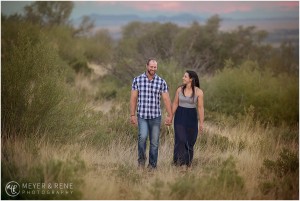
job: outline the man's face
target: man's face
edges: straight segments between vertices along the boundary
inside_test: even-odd
[[[151,60],[147,66],[147,72],[150,74],[148,75],[154,76],[157,70],[157,62],[153,60]]]

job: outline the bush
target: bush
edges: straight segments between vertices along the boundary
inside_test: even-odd
[[[211,146],[214,147],[215,147],[223,152],[228,150],[228,148],[233,147],[233,144],[229,141],[228,137],[216,135],[213,135],[212,139],[211,140]]]
[[[244,182],[243,177],[239,176],[238,172],[236,168],[235,162],[232,155],[219,165],[218,168],[215,164],[213,167],[206,170],[206,174],[202,175],[201,178],[195,175],[191,174],[186,174],[183,176],[176,179],[174,183],[169,184],[170,190],[171,199],[234,199],[238,199],[243,197],[244,189]]]
[[[56,53],[51,47],[43,43],[37,43],[35,44],[25,35],[20,34],[12,47],[3,51],[9,51],[2,63],[2,111],[3,117],[2,125],[4,129],[15,128],[16,130],[25,129],[31,129],[39,125],[40,122],[46,119],[46,116],[51,115],[50,110],[56,108],[64,98],[63,83],[63,70],[65,64],[61,62]]]
[[[2,62],[2,83],[1,87],[2,109],[2,131],[3,135],[24,135],[28,134],[32,135],[47,132],[52,139],[60,142],[69,141],[75,139],[70,137],[92,128],[96,130],[98,128],[96,120],[84,110],[84,106],[77,94],[66,87],[65,74],[65,70],[69,67],[59,57],[56,50],[47,42],[47,38],[41,34],[39,40],[31,39],[26,32],[18,35],[10,48],[5,49],[5,57]]]
[[[261,191],[267,198],[280,199],[299,199],[299,159],[297,153],[292,152],[286,149],[281,151],[280,156],[276,161],[274,161],[267,159],[264,160],[263,166],[261,169],[261,181],[259,185]]]
[[[49,184],[53,187],[55,183],[65,183],[72,184],[72,189],[64,189],[62,194],[60,189],[48,188],[47,186],[45,189],[22,189],[27,193],[21,193],[15,198],[20,199],[80,199],[82,195],[81,188],[84,184],[82,175],[86,174],[86,167],[83,161],[77,156],[73,156],[65,161],[53,159],[49,159],[48,161],[42,161],[42,160],[35,164],[27,164],[31,166],[29,172],[26,172],[27,176],[22,175],[22,168],[17,164],[7,164],[7,161],[3,164],[2,173],[4,177],[1,182],[4,187],[8,182],[13,181],[17,181],[20,185],[23,183],[45,183],[48,187]],[[12,199],[4,192],[4,188],[2,188],[1,199]],[[52,190],[59,191],[59,193],[52,194]],[[15,167],[15,169],[11,171],[11,167]],[[11,172],[13,172],[15,176],[12,176]],[[48,189],[51,193],[47,194]],[[64,193],[68,190],[68,194]],[[42,191],[44,190],[44,194]]]
[[[161,180],[157,178],[156,178],[154,182],[151,185],[151,189],[150,187],[149,191],[153,196],[155,200],[159,200],[161,196],[161,194],[164,192],[161,192],[164,186],[164,182]]]
[[[170,189],[171,191],[170,195],[172,199],[176,199],[180,200],[187,199],[194,199],[192,198],[196,197],[197,187],[197,181],[194,176],[194,175],[186,175],[182,177],[177,179],[173,184],[170,184]]]
[[[298,82],[298,78],[293,76],[284,74],[276,77],[269,71],[258,70],[259,66],[254,62],[250,61],[246,61],[240,67],[235,67],[232,63],[228,62],[224,70],[219,72],[209,81],[205,96],[205,106],[209,111],[223,113],[237,117],[240,114],[245,114],[250,107],[254,107],[255,118],[264,122],[271,122],[277,124],[283,122],[290,124],[296,124],[299,120],[298,113],[299,115],[298,101],[299,93]]]
[[[120,180],[125,183],[129,185],[136,184],[140,183],[141,179],[141,177],[137,172],[134,166],[133,168],[132,165],[126,164],[122,164],[118,166],[117,170],[115,170],[115,173]]]

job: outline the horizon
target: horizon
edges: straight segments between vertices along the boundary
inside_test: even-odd
[[[85,15],[97,14],[100,15],[136,15],[140,17],[153,17],[162,15],[167,17],[174,16],[181,14],[188,14],[200,17],[207,18],[214,15],[218,15],[224,19],[255,19],[278,18],[299,18],[299,1],[74,1],[74,7],[69,18],[75,20]],[[8,16],[16,13],[23,14],[23,7],[30,4],[34,1],[1,1],[1,12]]]
[[[215,15],[219,16],[221,20],[220,25],[220,30],[225,31],[229,31],[241,26],[254,26],[258,29],[267,31],[276,35],[270,36],[271,40],[278,38],[281,42],[282,39],[290,39],[297,43],[299,36],[299,1],[186,1],[133,1],[74,1],[74,7],[70,16],[70,21],[74,26],[79,25],[83,16],[89,16],[93,21],[95,18],[95,30],[102,29],[107,29],[111,34],[113,38],[120,38],[121,30],[123,26],[134,20],[145,22],[158,22],[162,23],[171,22],[181,26],[189,26],[194,20],[201,24],[206,23],[206,20]],[[26,5],[30,5],[33,1],[1,1],[1,12],[5,15],[24,14],[23,9]],[[275,32],[282,30],[288,31],[284,35]],[[298,34],[289,32],[289,30],[298,30]],[[133,16],[131,20],[125,17],[127,16]],[[108,18],[100,18],[104,16]]]

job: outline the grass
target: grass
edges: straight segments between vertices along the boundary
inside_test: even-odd
[[[178,168],[171,165],[173,156],[174,136],[173,128],[161,127],[158,167],[157,171],[138,170],[137,165],[137,128],[129,124],[129,101],[131,83],[121,80],[131,80],[128,76],[118,81],[112,74],[95,74],[95,69],[101,71],[102,66],[87,65],[87,59],[84,55],[84,41],[66,40],[60,44],[56,36],[63,40],[69,33],[70,29],[55,29],[52,34],[41,33],[40,27],[22,25],[20,29],[12,23],[6,22],[8,30],[4,34],[2,58],[1,107],[1,178],[1,199],[165,199],[299,199],[299,189],[298,179],[299,173],[299,128],[298,77],[291,75],[274,76],[270,71],[261,71],[256,62],[248,61],[239,66],[228,66],[222,71],[212,76],[204,77],[200,75],[202,88],[205,94],[205,129],[203,135],[199,136],[195,147],[193,164],[191,169]],[[8,196],[5,191],[5,185],[11,181],[22,183],[71,183],[75,186],[73,194],[20,194],[14,198]],[[179,67],[177,63],[172,61],[159,62],[158,74],[164,78],[169,86],[170,96],[172,100],[186,67]],[[100,58],[108,61],[111,54],[105,55],[109,51],[101,50]],[[132,62],[130,57],[121,68]],[[75,42],[74,49],[68,44]]]
[[[100,147],[90,142],[74,140],[71,144],[55,145],[47,138],[12,138],[2,139],[2,170],[3,182],[18,178],[24,181],[53,181],[75,182],[75,193],[72,197],[57,197],[61,199],[198,199],[296,199],[298,194],[297,182],[293,180],[285,180],[291,188],[291,196],[282,193],[275,196],[272,192],[281,188],[280,183],[270,183],[269,179],[274,173],[269,169],[265,167],[266,161],[276,161],[282,154],[282,150],[289,150],[289,153],[293,153],[292,161],[286,163],[287,169],[291,166],[296,172],[299,167],[294,165],[298,158],[298,141],[294,140],[286,142],[279,138],[270,137],[276,132],[287,133],[287,128],[264,127],[258,123],[254,124],[249,117],[236,126],[220,126],[207,122],[204,133],[199,137],[195,146],[195,154],[192,169],[187,170],[171,166],[174,142],[173,131],[171,127],[169,133],[163,133],[159,148],[158,170],[152,172],[137,169],[137,147],[136,138],[130,135],[125,136],[122,129],[118,128],[120,138],[115,138],[106,145]],[[23,199],[44,199],[46,198],[32,195]],[[122,111],[116,111],[106,115],[122,114]],[[123,125],[128,128],[132,127],[128,123]],[[168,131],[167,129],[162,129],[162,133]],[[262,179],[266,173],[268,178]],[[282,186],[281,191],[287,188]],[[110,121],[108,116],[106,124]],[[265,168],[264,175],[261,170]],[[283,164],[278,162],[273,164]]]
[[[245,114],[235,117],[218,114],[208,111],[204,133],[198,137],[194,151],[194,158],[192,168],[188,170],[172,166],[174,139],[174,128],[162,126],[159,150],[158,167],[156,171],[138,170],[137,165],[137,128],[130,125],[128,116],[129,112],[128,93],[130,89],[127,85],[117,89],[116,97],[111,100],[107,97],[103,99],[94,99],[101,95],[101,90],[106,91],[111,87],[115,89],[117,84],[107,78],[108,82],[86,79],[87,86],[95,90],[87,90],[79,87],[78,97],[72,96],[72,103],[65,107],[66,102],[61,102],[60,109],[49,110],[49,112],[57,111],[64,116],[60,118],[49,118],[49,122],[53,126],[57,125],[56,129],[40,129],[38,124],[32,132],[21,133],[23,129],[18,130],[2,129],[1,146],[2,170],[1,175],[3,188],[9,181],[26,182],[66,182],[74,184],[74,193],[66,195],[19,195],[19,199],[138,199],[299,199],[298,180],[292,179],[298,176],[298,152],[299,146],[298,127],[285,124],[275,126],[271,124],[258,122],[255,117],[254,112],[250,107]],[[103,106],[103,101],[109,101],[111,108],[105,108],[106,112],[94,108],[90,103]],[[2,187],[2,199],[11,199],[5,192]],[[77,90],[75,82],[73,90]],[[167,76],[169,80],[175,80]],[[277,173],[284,169],[283,173]]]

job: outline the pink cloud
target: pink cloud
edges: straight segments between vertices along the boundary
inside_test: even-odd
[[[286,11],[287,11],[297,8],[299,9],[299,2],[276,2],[279,8],[280,6],[281,10]]]
[[[136,3],[132,3],[132,7],[136,7],[134,8],[142,10],[147,11],[155,10],[160,11],[178,11],[182,10],[182,2],[134,2]]]
[[[108,1],[98,1],[99,4],[104,5],[124,6],[128,8],[134,8],[138,10],[150,12],[152,11],[171,12],[176,12],[180,11],[185,12],[197,12],[214,13],[225,14],[239,11],[240,12],[247,12],[255,10],[259,8],[266,9],[281,10],[285,11],[299,7],[299,2],[293,1],[258,1],[132,1],[128,2],[124,1],[114,1],[116,2]]]
[[[251,6],[245,3],[239,2],[229,2],[223,1],[225,2],[201,2],[200,4],[190,5],[193,6],[189,9],[193,9],[195,11],[210,13],[229,13],[237,11],[249,11],[252,9]]]
[[[188,11],[201,12],[206,12],[210,13],[212,12],[223,13],[227,13],[237,11],[249,11],[251,10],[251,6],[244,2],[209,2],[193,1],[195,2],[175,1],[145,1],[143,2],[137,1],[135,2],[117,2],[121,5],[128,7],[132,7],[139,10],[146,11],[161,11],[172,12],[183,11],[190,12]]]
[[[288,1],[290,2],[285,1],[283,2],[276,2],[277,5],[281,7],[292,8],[299,7],[299,2],[297,1]]]

